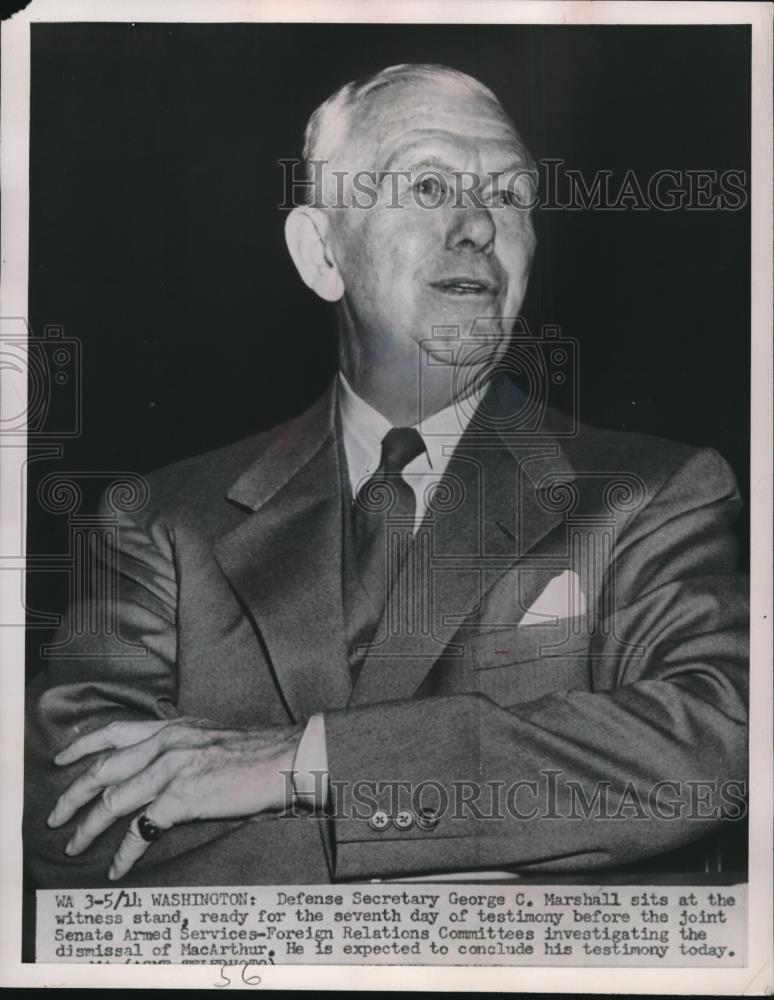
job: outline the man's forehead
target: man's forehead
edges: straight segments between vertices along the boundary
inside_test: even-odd
[[[377,156],[379,168],[386,170],[404,170],[425,165],[433,165],[454,170],[467,170],[482,167],[489,171],[505,171],[531,162],[529,154],[515,133],[507,131],[492,135],[485,134],[481,128],[474,125],[469,132],[458,128],[420,128],[407,130],[394,141],[387,140],[379,149]]]
[[[409,165],[407,160],[436,152],[464,160],[476,159],[502,161],[502,167],[529,159],[529,155],[512,124],[498,104],[484,95],[456,87],[452,88],[440,84],[420,85],[414,82],[383,89],[360,108],[347,138],[345,155],[354,153],[371,167],[382,169]]]
[[[456,122],[462,130],[467,131],[476,121],[488,132],[501,131],[510,125],[501,106],[483,93],[479,93],[457,84],[449,84],[443,81],[431,82],[409,81],[384,88],[369,96],[363,105],[361,120],[368,129],[376,132],[406,128],[432,127],[436,123],[445,128]]]

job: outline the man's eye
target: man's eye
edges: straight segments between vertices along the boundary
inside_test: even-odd
[[[492,187],[490,195],[490,203],[499,207],[507,207],[521,209],[529,209],[534,205],[537,190],[535,180],[530,172],[524,172],[501,181]]]
[[[496,204],[505,207],[520,208],[525,206],[526,202],[526,196],[519,190],[514,188],[502,189],[496,193]]]
[[[438,202],[447,194],[447,186],[445,181],[440,177],[436,175],[424,175],[416,179],[413,186],[414,191],[426,201]]]

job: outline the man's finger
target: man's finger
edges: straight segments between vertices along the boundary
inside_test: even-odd
[[[132,813],[156,799],[182,764],[181,755],[187,752],[178,750],[166,753],[154,760],[149,766],[125,781],[107,788],[97,802],[77,826],[65,850],[69,856],[78,855],[118,819]]]
[[[138,817],[130,826],[112,861],[108,874],[110,881],[122,878],[145,853],[152,843],[143,839],[138,830]],[[182,801],[179,797],[166,790],[152,803],[145,815],[152,824],[165,831],[189,818]]]
[[[150,846],[150,842],[141,837],[137,829],[136,819],[130,826],[113,859],[108,874],[109,880],[115,880],[124,876],[130,869],[144,854]]]
[[[124,781],[143,770],[158,756],[162,749],[158,741],[148,738],[136,744],[101,755],[64,791],[57,801],[47,820],[49,827],[58,827],[69,821],[76,812],[106,788]]]
[[[176,720],[128,720],[126,721],[115,721],[77,738],[54,758],[54,763],[61,766],[72,763],[87,755],[105,750],[121,748],[133,745],[146,739]]]

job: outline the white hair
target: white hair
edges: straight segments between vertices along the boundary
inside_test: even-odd
[[[311,179],[312,174],[311,161],[329,161],[342,140],[348,135],[356,109],[368,98],[376,92],[397,84],[413,80],[434,81],[443,81],[467,93],[483,98],[495,107],[496,112],[516,130],[494,93],[476,78],[453,68],[438,64],[416,63],[405,63],[388,67],[371,76],[347,83],[321,104],[310,117],[304,133],[303,158],[307,178]],[[309,201],[313,200],[311,186],[308,191]]]

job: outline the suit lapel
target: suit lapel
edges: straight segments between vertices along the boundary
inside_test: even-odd
[[[557,439],[551,433],[525,433],[518,414],[524,411],[524,397],[510,381],[500,376],[492,382],[477,413],[458,444],[444,474],[436,510],[429,511],[415,539],[413,561],[406,562],[349,699],[351,705],[411,697],[441,655],[461,655],[463,649],[452,642],[466,619],[480,611],[487,592],[505,572],[522,563],[521,593],[526,594],[544,578],[537,570],[530,570],[528,556],[551,531],[564,522],[563,512],[536,491],[541,479],[548,474],[563,481],[572,480],[572,469]],[[405,612],[413,592],[414,615]]]
[[[215,554],[221,567],[260,632],[289,712],[295,720],[305,720],[312,712],[343,707],[351,690],[342,605],[341,477],[335,430],[336,391],[334,386],[306,413],[288,425],[257,462],[242,474],[229,491],[228,498],[248,509],[245,520],[216,543]]]

